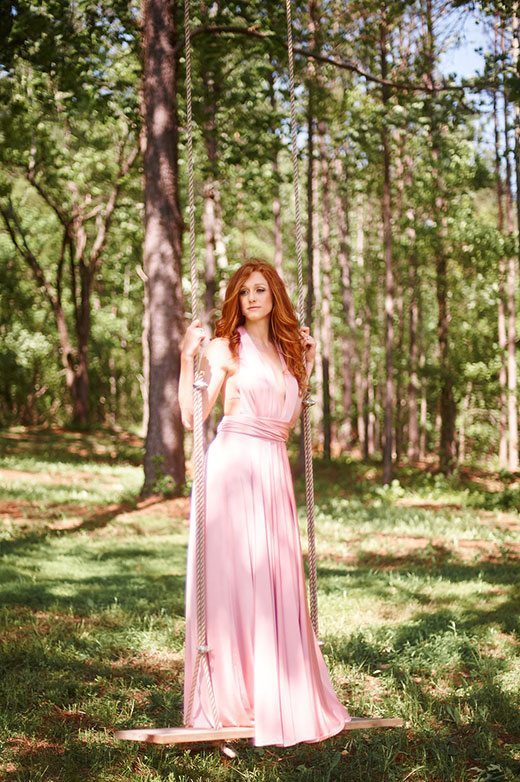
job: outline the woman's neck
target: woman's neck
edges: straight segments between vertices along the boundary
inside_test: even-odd
[[[257,322],[245,322],[244,327],[249,335],[256,343],[268,347],[270,343],[269,336],[269,320],[265,319]]]

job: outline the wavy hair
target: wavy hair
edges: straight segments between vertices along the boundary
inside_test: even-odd
[[[244,283],[252,273],[259,272],[266,278],[273,300],[273,306],[270,317],[269,330],[269,337],[279,348],[292,375],[297,379],[300,393],[304,394],[307,384],[307,379],[300,337],[298,320],[282,279],[272,265],[260,259],[251,258],[234,272],[227,285],[221,316],[215,327],[215,336],[229,339],[230,350],[235,359],[238,358],[238,349],[240,342],[238,327],[245,323],[245,318],[241,311],[239,296]]]

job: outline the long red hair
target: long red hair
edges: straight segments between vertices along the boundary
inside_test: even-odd
[[[237,269],[231,277],[227,286],[221,316],[215,327],[215,337],[229,338],[229,347],[234,358],[238,358],[238,349],[240,342],[239,326],[245,324],[245,318],[241,311],[239,298],[241,290],[249,276],[254,272],[259,272],[266,278],[273,300],[273,306],[270,317],[269,330],[269,337],[279,348],[286,362],[288,369],[296,379],[301,393],[305,391],[307,384],[306,372],[299,330],[298,320],[282,279],[272,265],[260,259],[252,258]]]

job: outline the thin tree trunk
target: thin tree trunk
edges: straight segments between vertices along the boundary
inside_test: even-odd
[[[320,226],[318,216],[320,212],[318,184],[317,176],[314,176],[312,181],[313,221],[313,236],[314,240],[313,255],[313,272],[315,311],[314,320],[314,329],[318,335],[322,335],[322,293],[323,289],[321,277],[322,270],[321,257],[321,243]],[[315,384],[316,391],[315,404],[312,409],[315,424],[314,431],[319,449],[323,452],[323,441],[324,433],[322,424],[323,418],[323,366],[322,353],[323,349],[322,338],[316,339]]]
[[[472,388],[472,384],[468,383],[465,395],[462,401],[462,407],[460,421],[458,444],[458,464],[460,465],[464,464],[466,457],[466,429],[467,425],[470,401],[470,397]]]
[[[397,365],[397,371],[395,397],[395,458],[396,464],[399,464],[401,458],[403,445],[403,410],[405,401],[403,398],[403,374],[402,363],[399,361]],[[402,288],[399,286],[396,298],[396,314],[398,327],[397,348],[397,356],[402,357],[404,350],[404,334],[405,328],[404,305],[404,294]]]
[[[423,378],[421,385],[420,413],[419,430],[419,458],[422,462],[426,459],[427,451],[427,415],[428,411],[426,387],[426,383]],[[419,361],[419,366],[422,370],[425,366],[426,360],[424,350],[421,349]]]
[[[281,206],[280,197],[279,172],[279,152],[276,151],[272,164],[272,172],[275,190],[272,203],[273,223],[274,257],[274,265],[280,275],[282,273],[283,263],[282,232]]]
[[[320,121],[318,125],[321,171],[322,198],[321,209],[321,277],[322,289],[321,312],[321,330],[323,401],[323,453],[325,460],[329,461],[331,457],[332,419],[331,378],[332,330],[331,307],[331,284],[330,279],[331,267],[330,222],[331,205],[329,172],[330,168],[326,144],[326,125],[324,121]]]
[[[383,244],[385,264],[385,376],[384,419],[383,463],[383,481],[386,485],[391,482],[393,476],[392,463],[393,441],[393,412],[395,401],[394,395],[393,358],[394,326],[393,322],[394,294],[392,244],[392,228],[391,224],[392,214],[389,130],[383,121],[381,133],[381,139],[383,154],[383,191],[382,204]],[[387,36],[386,19],[383,12],[383,16],[380,22],[380,51],[381,75],[383,80],[388,79],[387,48]],[[381,90],[382,100],[385,114],[390,97],[389,87],[384,83]]]
[[[508,446],[508,467],[511,472],[515,472],[519,466],[518,451],[517,385],[516,342],[516,300],[517,258],[512,252],[507,260],[506,279],[507,325],[508,394]],[[504,114],[504,155],[506,172],[505,183],[505,217],[507,234],[513,238],[514,232],[513,206],[512,199],[512,180],[511,151],[509,137],[509,110],[508,91],[504,84],[503,104]],[[505,41],[502,35],[502,54],[506,56]]]
[[[184,329],[181,278],[182,234],[183,223],[179,205],[178,180],[177,66],[174,47],[176,36],[175,12],[177,3],[169,0],[143,0],[144,57],[144,112],[146,124],[146,146],[144,166],[145,182],[145,220],[144,267],[148,282],[150,374],[149,379],[149,415],[144,457],[145,479],[143,491],[150,494],[164,480],[174,492],[181,492],[185,478],[183,432],[178,397],[180,362],[180,345]]]
[[[339,236],[338,261],[341,272],[341,294],[346,330],[341,340],[343,404],[343,424],[340,431],[340,445],[342,449],[349,449],[352,439],[352,416],[353,386],[355,355],[355,309],[352,286],[352,267],[350,247],[349,207],[347,195],[342,194],[346,191],[340,186],[347,181],[343,164],[340,158],[336,157],[334,167],[336,183],[335,192],[335,207],[336,223]]]
[[[356,424],[356,429],[360,448],[363,458],[367,459],[367,452],[366,399],[366,383],[367,371],[365,371],[366,353],[368,346],[368,339],[366,335],[366,328],[369,323],[369,310],[367,304],[367,298],[370,285],[370,272],[364,271],[363,288],[365,294],[364,303],[361,311],[363,324],[362,331],[362,343],[360,360],[357,365],[355,371],[356,405],[357,409]],[[358,213],[356,243],[356,256],[358,266],[367,269],[364,255],[364,242],[365,238],[364,223],[364,213],[360,206]]]
[[[498,263],[498,338],[500,362],[499,377],[499,467],[504,470],[508,465],[507,425],[508,416],[507,403],[507,367],[506,350],[507,344],[505,306],[505,258],[501,256]],[[497,90],[493,90],[493,97],[494,138],[495,154],[495,171],[497,206],[497,229],[502,233],[504,229],[503,206],[503,189],[500,156],[500,131],[498,113]],[[495,57],[498,56],[497,40],[498,36],[498,23],[495,23]]]
[[[420,284],[418,272],[418,263],[416,247],[416,231],[415,226],[416,216],[415,209],[412,204],[408,209],[406,215],[407,223],[406,232],[408,256],[408,287],[410,300],[409,307],[409,339],[408,370],[409,374],[408,391],[408,435],[407,458],[412,463],[417,462],[420,456],[418,408],[418,399],[420,391],[420,385],[418,373],[419,361],[419,334]],[[412,188],[413,166],[412,158],[408,154],[404,156],[405,184],[408,189]]]
[[[419,438],[418,405],[418,397],[420,390],[418,375],[419,348],[418,343],[419,311],[419,305],[417,263],[417,258],[414,247],[415,230],[412,226],[413,238],[410,234],[410,254],[408,268],[408,286],[410,297],[409,328],[409,372],[408,395],[408,444],[407,457],[412,464],[418,460],[420,451]]]
[[[441,171],[442,132],[437,121],[438,110],[436,104],[438,93],[435,78],[436,57],[432,9],[432,0],[426,0],[427,53],[428,63],[427,81],[430,92],[430,138],[432,158],[432,172],[434,201],[433,210],[437,223],[437,229],[433,238],[436,276],[436,292],[438,311],[438,324],[437,329],[439,349],[440,375],[440,420],[439,469],[446,474],[452,472],[454,467],[454,444],[456,409],[453,391],[454,382],[449,347],[449,322],[447,260],[446,252],[447,224],[444,180]]]
[[[516,190],[516,197],[517,239],[518,257],[520,263],[520,97],[517,95],[514,102],[514,146],[515,168]],[[518,2],[513,2],[512,9],[512,16],[511,29],[512,39],[511,54],[514,73],[518,75],[519,71],[520,53],[520,30],[519,7]]]
[[[306,309],[306,324],[313,334],[315,329],[314,312],[315,297],[314,288],[314,171],[314,125],[313,84],[310,77],[308,81],[307,104],[307,176],[306,180],[307,210],[306,242],[307,256],[306,274],[307,284]],[[300,431],[297,473],[302,476],[304,472],[304,449],[303,426]],[[315,367],[318,363],[318,356],[316,356]],[[315,369],[315,377],[318,370]]]
[[[143,283],[143,305],[142,332],[141,338],[142,358],[142,373],[138,377],[142,398],[142,413],[141,436],[145,438],[148,429],[149,409],[149,388],[150,366],[149,335],[150,328],[149,323],[150,310],[149,303],[148,281],[143,269],[138,265],[137,270],[138,275]]]
[[[272,142],[274,147],[273,151],[272,168],[273,192],[272,210],[273,220],[274,265],[280,275],[282,273],[283,263],[282,230],[280,191],[279,152],[277,136],[273,133],[273,138]],[[274,67],[268,76],[269,90],[269,98],[273,117],[277,117],[277,105],[274,84]]]

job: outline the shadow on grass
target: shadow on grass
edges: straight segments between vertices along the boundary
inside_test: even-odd
[[[83,532],[90,532],[105,528],[119,515],[132,512],[138,508],[138,498],[135,497],[83,514],[84,518],[79,522],[68,527],[62,527],[54,528],[42,525],[36,529],[24,530],[18,533],[17,537],[0,540],[0,556],[19,552],[23,555],[23,549],[30,550],[54,538],[67,537]],[[140,507],[150,508],[154,505],[159,505],[166,500],[158,496],[140,503]]]
[[[137,575],[131,574],[91,576],[80,580],[69,580],[65,578],[47,579],[39,579],[37,583],[32,584],[25,581],[5,582],[0,569],[0,582],[5,583],[0,591],[1,601],[4,606],[25,606],[35,610],[46,610],[71,611],[75,614],[86,616],[94,610],[104,609],[115,604],[130,612],[148,612],[155,613],[160,610],[174,616],[184,616],[184,576],[174,575]],[[136,550],[135,555],[136,559],[141,557],[142,553]],[[125,570],[129,568],[126,562]]]
[[[135,435],[104,430],[97,430],[90,432],[78,432],[62,429],[48,429],[44,430],[32,429],[18,430],[14,429],[0,432],[0,452],[7,456],[27,456],[51,463],[60,462],[75,465],[86,461],[104,464],[124,464],[141,465],[143,456],[143,446],[142,439]]]

